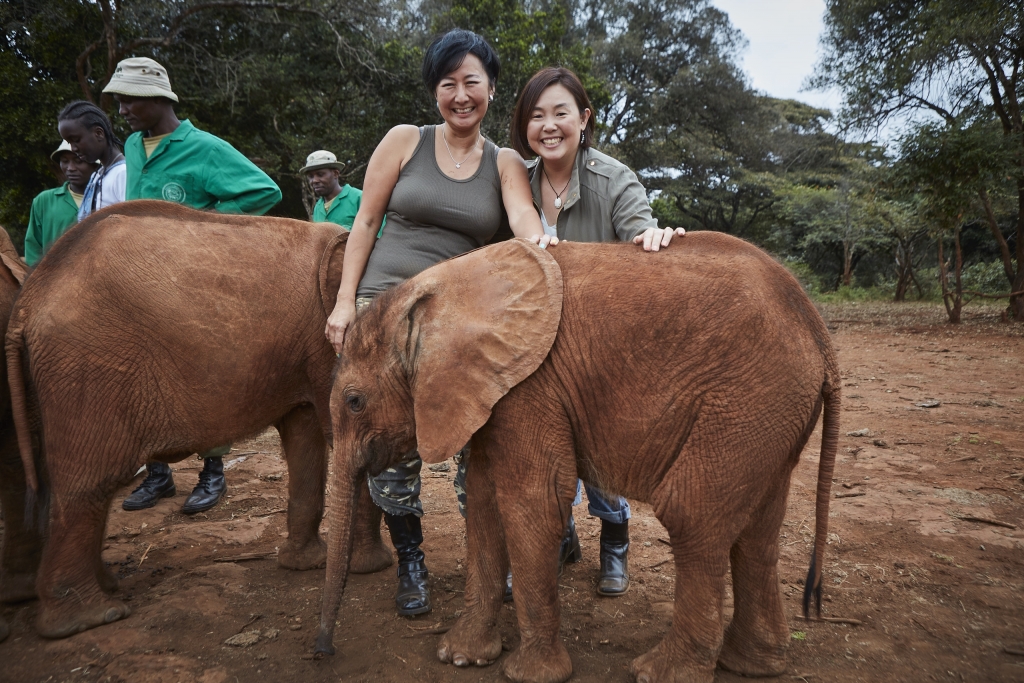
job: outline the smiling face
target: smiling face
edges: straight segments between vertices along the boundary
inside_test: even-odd
[[[585,109],[581,112],[571,92],[559,83],[548,87],[542,92],[533,109],[527,127],[527,140],[531,149],[546,161],[553,162],[575,158],[580,145],[581,134],[588,122],[591,114],[590,109]]]
[[[315,195],[319,197],[332,197],[339,193],[341,189],[339,180],[340,174],[338,169],[330,168],[322,168],[311,171],[306,174],[311,187]]]
[[[102,128],[97,126],[90,129],[83,126],[80,120],[74,119],[69,119],[58,122],[58,129],[62,138],[68,142],[74,152],[88,162],[95,163],[108,151],[107,140]]]
[[[449,126],[456,129],[467,130],[479,125],[487,111],[489,99],[494,92],[494,88],[489,79],[483,64],[478,57],[470,53],[466,55],[459,68],[443,77],[435,90],[435,95],[441,115]]]
[[[79,193],[83,193],[91,175],[96,170],[96,165],[88,163],[72,152],[63,152],[59,158],[59,164],[62,171],[72,190]]]

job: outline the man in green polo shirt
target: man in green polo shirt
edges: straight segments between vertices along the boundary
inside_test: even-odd
[[[44,191],[35,197],[32,203],[28,227],[25,238],[25,259],[27,264],[34,267],[57,239],[77,221],[77,216],[89,178],[98,166],[87,162],[73,152],[68,142],[62,140],[61,145],[51,154],[51,158],[58,163],[66,179],[65,183],[60,187]]]
[[[119,111],[133,131],[124,146],[127,169],[126,199],[161,199],[199,209],[211,209],[220,212],[263,215],[282,199],[281,191],[265,173],[226,141],[196,128],[189,120],[179,121],[173,107],[179,98],[171,89],[166,69],[150,58],[128,58],[119,63],[103,92],[112,93],[119,104]],[[191,514],[211,509],[226,492],[222,456],[230,452],[230,444],[203,453],[204,465],[197,485],[183,506],[182,513]],[[126,510],[138,510],[151,507],[161,498],[176,495],[170,467],[164,463],[154,462],[147,465],[148,474],[145,480],[121,505]]]
[[[313,210],[312,222],[332,222],[350,230],[360,205],[362,192],[348,184],[342,186],[340,182],[340,172],[344,166],[338,162],[334,154],[326,150],[318,150],[308,156],[304,167],[300,169],[300,173],[305,174],[314,193],[318,198]]]

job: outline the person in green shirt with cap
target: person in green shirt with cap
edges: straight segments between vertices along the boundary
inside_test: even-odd
[[[342,185],[340,181],[340,172],[344,167],[332,152],[325,150],[318,150],[308,156],[304,167],[300,169],[300,173],[305,174],[314,193],[318,198],[313,210],[312,222],[332,222],[350,230],[360,205],[362,192],[348,184]]]
[[[263,215],[282,199],[281,190],[265,173],[227,142],[197,128],[188,120],[180,121],[173,108],[179,97],[172,91],[166,68],[150,58],[127,58],[118,64],[103,92],[113,94],[119,105],[119,111],[134,132],[125,143],[124,149],[127,165],[126,199],[160,199],[204,210],[210,209],[225,213]],[[226,492],[222,457],[230,451],[230,444],[203,452],[204,466],[196,486],[182,508],[184,514],[193,514],[213,508]],[[176,491],[169,465],[153,461],[147,465],[148,474],[143,483],[121,503],[124,510],[138,510],[152,507],[161,498],[175,495]]]
[[[166,68],[149,58],[130,58],[120,61],[103,93],[112,93],[119,104],[119,111],[134,132],[126,141],[124,152],[127,162],[127,180],[126,199],[161,199],[200,209],[212,209],[225,213],[263,215],[282,199],[281,191],[271,178],[226,141],[196,128],[189,120],[179,121],[173,108],[179,97],[171,90]]]
[[[27,264],[34,267],[54,242],[69,228],[77,222],[77,217],[89,179],[97,168],[96,164],[88,163],[73,152],[69,143],[62,140],[60,146],[51,154],[51,158],[59,164],[66,181],[61,187],[44,191],[35,197],[32,203],[28,227],[25,238],[25,259]]]

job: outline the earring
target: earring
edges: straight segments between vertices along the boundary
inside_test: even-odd
[[[581,131],[580,144],[584,144],[586,142],[585,133],[586,132]]]
[[[438,101],[435,103],[438,110],[440,111],[441,109],[439,101]]]
[[[492,102],[494,101],[494,96],[493,94],[489,96],[489,101]]]

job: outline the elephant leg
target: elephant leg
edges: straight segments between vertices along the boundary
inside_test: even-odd
[[[726,576],[729,566],[729,549],[739,534],[744,504],[724,482],[715,487],[704,470],[708,462],[723,461],[721,453],[707,454],[698,447],[684,449],[662,482],[653,492],[651,501],[656,515],[668,531],[674,560],[675,574],[673,618],[669,631],[658,645],[632,662],[630,668],[637,681],[643,683],[711,683],[723,638],[723,606]]]
[[[288,507],[288,537],[285,545],[279,549],[278,563],[286,569],[305,570],[321,567],[326,563],[326,545],[319,533],[319,527],[324,511],[324,497],[326,481],[327,445],[318,419],[312,405],[304,404],[293,409],[277,422],[276,426],[279,432],[288,469],[289,494]]]
[[[43,520],[35,519],[30,525],[25,518],[27,490],[24,470],[21,462],[13,426],[8,419],[2,427],[4,435],[0,447],[0,504],[2,508],[4,523],[4,534],[3,547],[0,553],[0,602],[16,602],[31,599],[36,596],[35,583],[44,541],[39,530]]]
[[[563,429],[553,428],[539,439],[508,439],[509,430],[503,432],[502,453],[492,455],[494,461],[509,464],[495,469],[496,496],[506,532],[506,538],[514,579],[514,596],[521,637],[521,644],[503,663],[503,672],[511,681],[537,683],[561,683],[572,675],[572,661],[559,635],[560,605],[558,594],[558,555],[575,496],[577,473],[570,433],[567,426]],[[504,576],[500,576],[496,585],[500,588]]]
[[[718,662],[724,668],[748,676],[772,676],[784,673],[789,636],[778,579],[779,531],[785,514],[789,481],[787,476],[771,491],[765,504],[753,514],[750,524],[742,532],[731,550],[732,576],[735,608],[733,618],[725,633],[724,643]]]
[[[349,572],[355,574],[366,574],[380,571],[392,565],[395,562],[391,552],[381,539],[381,524],[383,512],[373,501],[365,481],[359,481],[359,497],[353,512],[355,516],[351,544],[352,548],[349,563]]]
[[[461,667],[470,665],[485,666],[496,660],[502,652],[501,641],[496,625],[503,598],[504,583],[508,568],[508,557],[504,541],[503,523],[495,496],[494,469],[483,444],[473,442],[466,472],[467,512],[467,578],[462,615],[440,641],[437,654],[439,659]]]
[[[50,638],[60,638],[126,617],[131,613],[125,603],[107,596],[98,580],[98,554],[105,530],[103,525],[116,486],[83,489],[79,484],[72,493],[63,489],[62,482],[54,481],[52,509],[48,541],[43,552],[37,582],[40,607],[36,625],[40,635]]]

